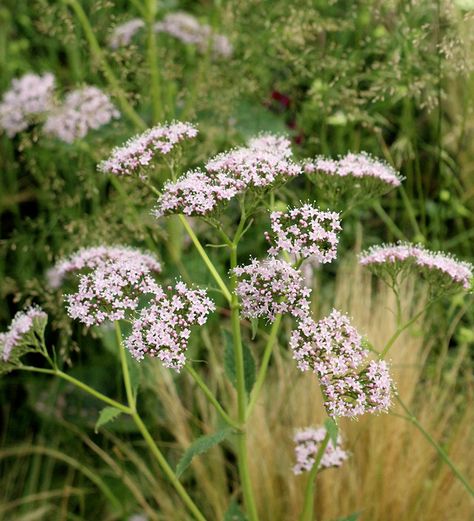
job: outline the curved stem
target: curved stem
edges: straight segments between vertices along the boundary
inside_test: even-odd
[[[327,432],[325,437],[320,446],[316,455],[314,464],[309,473],[308,480],[306,485],[303,509],[299,519],[301,521],[314,521],[313,511],[314,505],[314,492],[316,476],[317,476],[322,458],[330,439],[330,434]]]
[[[411,412],[397,394],[395,394],[396,399],[407,415],[407,417],[400,416],[409,421],[417,428],[438,453],[441,459],[449,466],[453,473],[469,493],[470,495],[474,497],[474,490],[462,473],[458,470],[446,452],[423,427],[419,422],[415,415]]]
[[[165,474],[182,500],[197,521],[205,521],[207,520],[190,497],[178,479],[162,453],[154,441],[150,433],[146,427],[138,413],[134,412],[132,416],[145,441]]]
[[[120,353],[120,357],[122,369],[124,384],[126,392],[127,399],[130,409],[131,407],[134,412],[136,408],[136,401],[132,387],[131,382],[127,359],[127,356],[125,348],[123,344],[121,331],[119,322],[115,320],[114,325],[116,337],[117,342]]]
[[[190,364],[186,364],[185,369],[191,376],[204,393],[207,398],[224,420],[228,424],[238,430],[241,430],[241,426],[231,418],[202,379],[198,373],[194,369]]]
[[[251,395],[249,404],[247,408],[246,418],[249,418],[258,399],[260,392],[265,380],[269,362],[275,344],[282,319],[282,315],[278,314],[273,324],[266,345],[261,363],[255,383]]]
[[[103,52],[96,38],[88,18],[81,5],[77,0],[63,0],[63,2],[71,7],[75,13],[81,25],[89,45],[90,50],[93,57],[99,64],[107,81],[113,90],[113,92],[119,103],[123,112],[135,125],[139,129],[145,129],[147,125],[134,109],[127,99],[120,85],[118,80],[106,60]]]
[[[214,265],[208,256],[194,232],[192,228],[184,215],[180,214],[178,217],[182,223],[191,239],[198,252],[203,260],[214,279],[222,291],[222,292],[230,304],[232,300],[232,297],[227,286],[217,271]]]

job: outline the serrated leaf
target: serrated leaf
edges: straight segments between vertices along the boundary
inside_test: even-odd
[[[114,407],[108,406],[101,410],[100,414],[95,426],[95,432],[97,433],[100,427],[114,420],[123,413],[122,411]]]
[[[194,441],[191,445],[185,452],[178,463],[176,469],[176,476],[179,478],[191,463],[193,457],[204,453],[216,445],[220,443],[232,433],[232,429],[228,428],[225,428],[213,434],[203,436]]]
[[[346,517],[340,518],[339,518],[335,521],[357,521],[361,513],[362,512],[355,512]]]
[[[233,340],[231,334],[224,330],[225,350],[224,353],[224,365],[226,373],[235,388],[236,386],[236,377],[235,360]],[[245,389],[249,395],[255,382],[256,374],[256,368],[254,359],[252,353],[246,344],[243,344],[244,377],[245,381]]]
[[[230,504],[228,509],[225,514],[223,521],[247,521],[246,517],[242,512],[237,502],[234,500]]]
[[[325,428],[329,435],[333,445],[335,447],[337,446],[338,432],[338,426],[334,420],[329,418],[325,421]]]

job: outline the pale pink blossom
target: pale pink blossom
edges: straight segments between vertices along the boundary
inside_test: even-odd
[[[131,43],[132,39],[137,32],[145,26],[145,22],[140,19],[136,18],[128,21],[124,23],[117,25],[110,36],[109,41],[109,45],[112,49],[116,49],[123,46],[127,46]]]
[[[291,142],[286,136],[269,133],[264,133],[250,139],[247,146],[253,150],[258,150],[266,152],[270,152],[273,154],[279,155],[284,158],[290,158],[292,155]]]

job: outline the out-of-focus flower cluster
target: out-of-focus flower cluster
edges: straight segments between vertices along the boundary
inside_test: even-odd
[[[311,257],[322,263],[330,262],[337,257],[338,233],[341,229],[339,214],[335,212],[324,212],[309,204],[305,204],[299,207],[291,209],[286,212],[277,211],[271,213],[271,221],[272,235],[266,234],[267,238],[272,244],[268,254],[275,255],[284,251],[301,258]]]
[[[0,129],[3,129],[9,137],[13,137],[18,133],[26,129],[37,117],[45,114],[52,108],[53,102],[55,79],[51,73],[46,73],[42,75],[28,73],[20,77],[12,80],[11,88],[3,95],[0,105]]]
[[[132,39],[137,32],[145,26],[145,22],[139,18],[135,18],[128,21],[124,23],[117,25],[114,29],[109,39],[109,45],[112,49],[116,49],[123,46],[127,46],[131,44]]]
[[[296,463],[293,469],[294,474],[298,475],[311,470],[315,463],[315,459],[323,441],[327,435],[327,431],[325,427],[319,428],[308,428],[299,431],[294,435]],[[340,467],[348,457],[348,453],[342,449],[342,437],[338,435],[336,446],[331,438],[324,451],[319,465],[319,469],[335,467]]]
[[[311,290],[305,287],[300,273],[285,261],[271,258],[262,261],[256,260],[245,266],[240,266],[233,269],[238,281],[236,292],[241,300],[242,310],[242,316],[249,318],[266,318],[269,322],[273,322],[278,314],[289,314],[295,317],[304,318],[309,312],[309,298]]]
[[[474,266],[467,262],[460,261],[445,253],[429,251],[420,245],[405,243],[400,243],[373,247],[360,254],[360,263],[370,268],[378,275],[384,278],[388,276],[395,281],[398,274],[413,271],[420,273],[433,287],[437,292],[444,291],[457,287],[461,287],[466,290],[471,289],[474,272]]]
[[[41,340],[47,320],[47,315],[43,310],[37,307],[31,307],[16,314],[7,331],[0,334],[0,362],[13,364],[18,362],[20,356],[31,350],[39,347],[37,334]]]
[[[155,126],[136,136],[128,140],[124,145],[114,148],[109,158],[101,162],[98,167],[100,172],[122,176],[139,175],[146,178],[146,168],[149,167],[156,154],[167,155],[173,151],[177,145],[184,140],[196,137],[198,132],[195,126],[190,123],[184,122],[173,122],[173,123]]]
[[[75,140],[84,138],[90,130],[95,130],[107,124],[111,121],[120,117],[120,113],[112,103],[107,95],[95,86],[85,86],[67,94],[62,105],[53,110],[48,117],[44,126],[44,131],[48,134],[52,135],[67,143],[73,143]]]
[[[392,383],[387,364],[383,361],[368,361],[368,352],[362,345],[362,338],[350,322],[347,316],[343,315],[338,310],[333,310],[330,315],[316,323],[309,315],[302,319],[292,333],[290,340],[290,346],[299,369],[303,371],[311,370],[318,375],[325,398],[325,406],[330,416],[356,416],[361,414],[388,410],[391,402],[391,389]]]

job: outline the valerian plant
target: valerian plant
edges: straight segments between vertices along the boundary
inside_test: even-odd
[[[60,377],[103,402],[106,407],[98,417],[97,428],[123,414],[131,416],[151,453],[191,514],[196,520],[205,521],[205,505],[199,505],[179,479],[191,458],[228,439],[233,439],[244,510],[249,521],[259,520],[248,464],[247,442],[249,421],[260,396],[275,345],[286,343],[281,326],[285,318],[294,328],[287,342],[295,360],[295,370],[312,371],[319,382],[328,418],[323,428],[308,427],[295,434],[296,452],[295,474],[309,473],[299,520],[312,521],[316,475],[325,468],[342,465],[350,455],[342,449],[343,437],[338,431],[337,419],[345,416],[354,418],[367,414],[388,412],[394,397],[405,407],[397,393],[386,356],[397,338],[422,312],[403,323],[398,303],[398,328],[385,346],[375,347],[354,328],[349,317],[336,309],[318,321],[312,316],[310,304],[311,289],[306,286],[302,272],[305,262],[329,263],[336,258],[339,234],[345,223],[338,212],[319,209],[313,200],[285,210],[274,210],[282,186],[305,174],[304,164],[292,158],[291,143],[283,136],[261,135],[243,146],[210,158],[201,169],[180,174],[179,149],[199,134],[196,125],[177,121],[148,129],[115,149],[98,165],[99,175],[126,176],[147,187],[158,199],[150,212],[159,220],[176,214],[217,286],[205,289],[179,279],[171,283],[163,275],[163,266],[155,253],[120,245],[87,247],[57,262],[46,274],[50,286],[60,288],[68,279],[75,282],[75,291],[64,296],[68,315],[88,327],[113,323],[120,355],[126,403],[119,402],[63,371],[53,348],[45,345],[44,332],[47,315],[37,307],[18,314],[8,331],[1,336],[1,372],[16,370],[35,372]],[[194,442],[175,471],[140,415],[140,387],[131,378],[129,357],[146,364],[146,358],[157,358],[168,370],[188,373],[228,427]],[[470,290],[474,268],[469,264],[411,243],[374,247],[360,257],[361,264],[371,269],[392,287],[399,303],[399,285],[406,273],[414,273],[431,288],[429,304],[456,289]],[[209,316],[217,311],[212,294],[228,309],[232,342],[231,371],[237,397],[235,411],[207,386],[198,366],[187,355],[193,329],[206,327]],[[367,195],[368,186],[377,187],[376,194],[401,183],[401,178],[379,160],[353,154],[337,161],[317,159],[317,170],[339,178],[337,183],[323,185],[331,197],[338,196],[340,183]],[[269,244],[267,258],[243,259],[238,248],[261,212],[270,214],[270,229],[264,234]],[[244,319],[253,322],[258,343],[259,321],[271,326],[263,353],[250,346],[250,356],[258,359],[254,382],[245,377],[250,362],[245,354],[242,329]],[[189,217],[203,219],[227,253],[229,272],[224,275],[214,263],[195,232],[197,222]],[[406,417],[422,432],[471,493],[470,485],[409,410]],[[169,167],[169,179],[160,184],[152,173],[161,162]],[[46,365],[25,365],[25,356],[32,351],[44,356]],[[232,214],[235,219],[224,219],[225,214]]]

